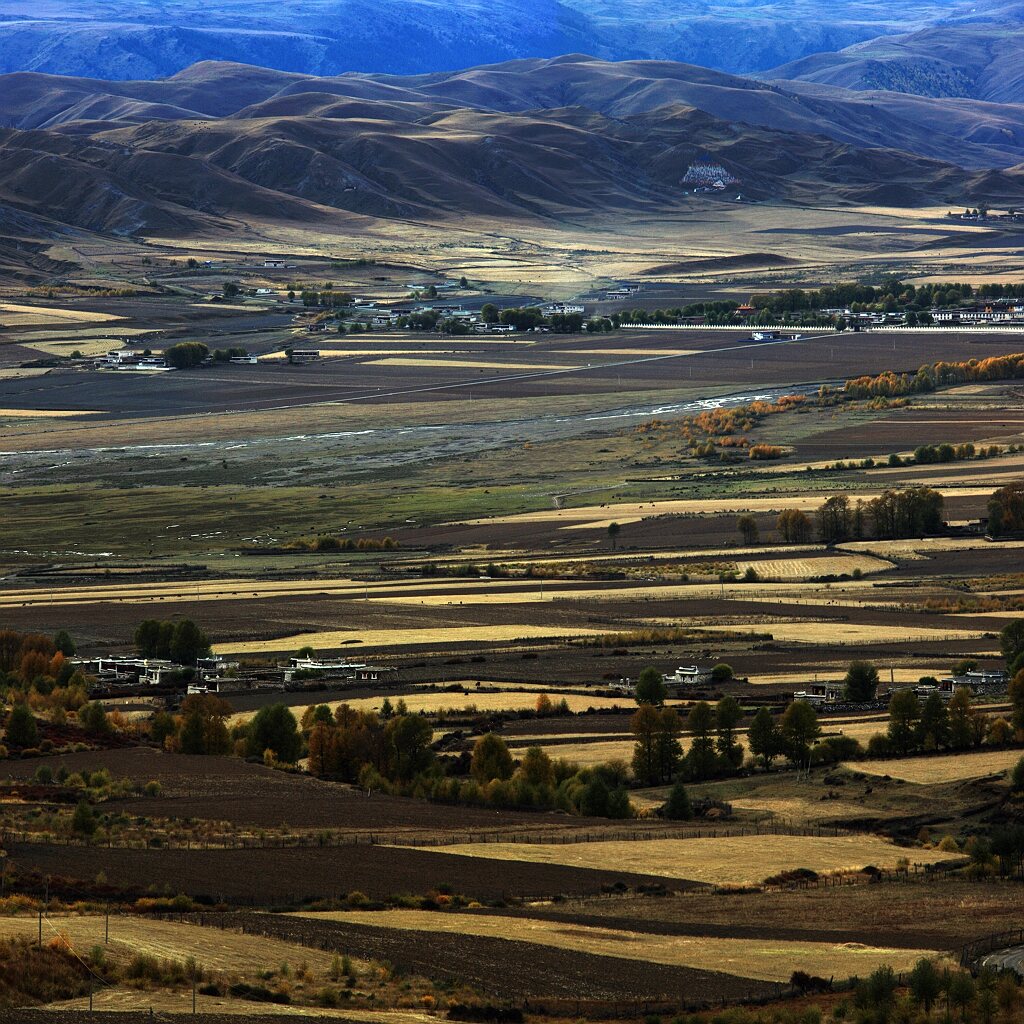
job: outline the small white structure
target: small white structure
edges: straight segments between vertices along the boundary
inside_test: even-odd
[[[706,681],[711,674],[706,671],[701,669],[696,665],[689,666],[681,666],[676,669],[674,673],[663,677],[665,683],[675,685],[695,685]]]
[[[845,684],[841,682],[826,682],[822,683],[814,682],[808,689],[794,692],[793,697],[794,701],[804,701],[815,706],[819,706],[828,703],[835,703],[842,700],[845,692]]]

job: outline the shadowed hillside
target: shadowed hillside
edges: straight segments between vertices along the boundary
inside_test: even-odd
[[[0,130],[0,198],[17,209],[89,230],[128,234],[182,235],[233,230],[238,222],[344,223],[350,215],[437,222],[471,218],[568,220],[672,209],[696,200],[684,180],[691,165],[711,163],[736,182],[718,191],[721,198],[767,199],[809,204],[850,202],[905,206],[959,199],[1020,204],[1024,179],[1018,171],[965,171],[949,163],[884,148],[860,148],[808,132],[765,128],[722,117],[669,98],[674,92],[713,89],[723,104],[742,91],[770,99],[777,94],[767,87],[674,65],[620,66],[570,58],[410,80],[351,77],[319,81],[234,66],[201,66],[171,80],[107,88],[105,83],[20,75],[5,93],[7,122],[52,126]],[[117,115],[136,104],[180,117],[127,123]],[[95,116],[107,107],[113,120],[66,120],[83,110]],[[229,104],[241,107],[235,117],[189,112],[223,110]],[[491,109],[466,106],[473,95],[486,98]],[[557,93],[580,103],[551,107]],[[541,103],[545,109],[500,110]]]
[[[441,112],[463,108],[511,113],[581,107],[619,120],[674,105],[694,107],[723,120],[802,134],[819,134],[859,148],[895,148],[968,167],[1012,166],[1024,160],[1024,107],[963,100],[940,100],[897,93],[863,93],[804,83],[763,83],[693,66],[663,61],[608,62],[585,56],[572,55],[546,60],[516,61],[448,73],[407,77],[353,74],[320,79],[236,64],[204,62],[163,81],[114,82],[23,73],[0,78],[0,125],[25,129],[51,129],[85,135],[99,130],[99,120],[123,127],[154,120],[318,118],[406,123],[427,122]]]
[[[1024,29],[1020,24],[1020,13],[1014,10],[1006,22],[973,24],[937,27],[903,35],[876,39],[855,45],[836,53],[818,53],[784,65],[764,74],[765,78],[784,80],[796,79],[817,84],[857,90],[885,90],[934,97],[965,97],[1003,104],[1024,104]]]

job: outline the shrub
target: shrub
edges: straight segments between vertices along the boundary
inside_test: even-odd
[[[1016,764],[1013,769],[1011,775],[1011,789],[1016,793],[1024,792],[1024,756]]]
[[[8,717],[6,725],[6,740],[9,745],[19,747],[36,747],[39,737],[37,722],[27,705],[18,702],[12,709]]]
[[[755,444],[749,448],[749,458],[753,460],[773,460],[781,458],[784,453],[783,447],[767,444]]]
[[[728,681],[734,677],[734,673],[732,667],[725,663],[718,663],[712,668],[711,675],[712,681],[718,683]]]

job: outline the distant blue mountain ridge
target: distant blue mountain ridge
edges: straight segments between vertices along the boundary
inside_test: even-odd
[[[24,70],[117,80],[162,78],[202,60],[225,60],[308,74],[330,75],[351,71],[416,75],[526,57],[548,57],[580,51],[605,59],[671,59],[735,73],[763,71],[816,54],[830,53],[873,38],[962,21],[1006,21],[1009,8],[963,0],[911,0],[896,7],[883,0],[837,0],[826,7],[818,0],[779,0],[755,3],[744,0],[439,0],[215,0],[211,2],[158,0],[142,5],[104,0],[70,0],[41,14],[29,0],[0,0],[0,74]]]

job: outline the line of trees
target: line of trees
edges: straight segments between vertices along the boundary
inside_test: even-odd
[[[943,511],[943,498],[940,492],[923,485],[915,485],[901,491],[887,490],[873,500],[852,502],[846,494],[833,495],[826,499],[816,512],[817,537],[824,543],[833,544],[871,536],[878,539],[892,539],[923,536],[940,532],[944,528]],[[789,514],[786,519],[783,537],[807,536],[806,524],[798,517]],[[780,517],[780,531],[784,527]]]
[[[191,341],[178,343],[165,350],[164,359],[169,366],[178,369],[187,369],[200,365],[209,355],[209,348],[202,342]]]
[[[591,816],[623,818],[633,815],[626,791],[629,770],[621,762],[582,768],[571,762],[553,759],[537,746],[527,749],[518,764],[502,738],[490,732],[477,739],[472,750],[453,758],[439,758],[432,748],[432,729],[426,717],[408,714],[401,700],[392,710],[389,701],[380,714],[360,711],[343,704],[332,714],[325,704],[309,710],[303,722],[303,732],[307,735],[309,772],[319,777],[338,779],[395,795],[419,797],[449,804],[537,810],[559,810]]]
[[[618,322],[672,324],[697,319],[713,324],[747,322],[766,324],[785,320],[807,324],[830,325],[835,321],[834,315],[822,315],[820,311],[828,309],[848,309],[852,312],[905,313],[908,325],[931,323],[930,308],[958,306],[971,299],[994,299],[1024,296],[1024,284],[986,284],[977,288],[968,283],[951,282],[916,285],[891,277],[876,285],[856,283],[841,283],[816,289],[792,288],[750,295],[747,305],[755,309],[754,315],[738,313],[739,303],[732,301],[701,301],[681,306],[649,310],[641,308],[623,309],[612,317]]]
[[[847,398],[862,399],[878,397],[894,397],[919,393],[928,393],[943,387],[949,387],[965,383],[1018,379],[1024,376],[1024,352],[956,362],[941,361],[921,366],[915,375],[897,373],[890,370],[877,375],[867,375],[845,381],[842,392]]]

